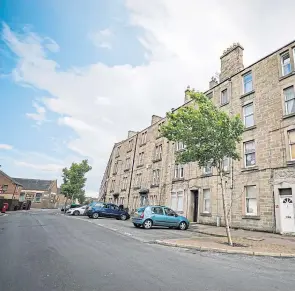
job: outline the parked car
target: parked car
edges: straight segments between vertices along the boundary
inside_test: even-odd
[[[181,230],[186,230],[189,226],[189,222],[187,218],[179,215],[171,209],[165,206],[148,206],[142,207],[137,209],[132,218],[132,221],[135,227],[142,227],[146,229],[150,229],[154,226],[159,226],[173,228],[177,228]]]
[[[85,205],[81,207],[70,208],[69,211],[68,209],[66,213],[72,215],[78,216],[79,215],[84,215],[87,206]]]
[[[67,205],[66,207],[66,211],[70,210],[69,209],[81,207],[83,205],[77,204],[70,204],[72,205]],[[61,209],[61,211],[64,211],[64,205]]]
[[[99,202],[88,208],[87,213],[88,217],[91,218],[97,219],[99,217],[105,217],[114,218],[122,220],[126,220],[130,218],[130,217],[129,213],[125,210],[120,208],[116,205],[111,203],[107,203]]]

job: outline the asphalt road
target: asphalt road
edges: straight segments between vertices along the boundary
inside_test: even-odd
[[[83,290],[122,291],[132,290],[147,291],[175,291],[196,291],[209,290],[227,291],[294,290],[295,282],[295,259],[281,259],[220,254],[200,253],[193,253],[183,250],[144,243],[132,238],[82,220],[68,218],[48,212],[40,212],[14,213],[0,218],[0,290],[10,291],[14,290],[21,291]]]

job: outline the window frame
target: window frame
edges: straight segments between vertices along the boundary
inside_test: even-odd
[[[213,168],[211,164],[212,163],[208,163],[207,165],[203,167],[203,174],[206,175],[211,175],[213,172]],[[207,168],[210,168],[210,171],[206,171]]]
[[[292,129],[287,131],[288,141],[289,151],[290,157],[290,161],[295,161],[295,155],[293,158],[292,155],[292,146],[294,146],[295,148],[295,139],[293,143],[290,138],[290,133],[293,133],[295,136],[295,129]]]
[[[182,164],[175,164],[174,169],[174,179],[183,179],[184,177],[184,165]]]
[[[147,131],[146,131],[142,133],[141,140],[141,145],[142,145],[146,144],[147,140]]]
[[[295,104],[295,89],[293,85],[292,85],[290,86],[289,86],[283,89],[284,101],[285,111],[285,115],[287,115],[294,114],[295,112],[295,111],[293,112],[288,112],[288,105],[287,107],[288,102],[292,101],[292,99]],[[293,98],[289,100],[286,100],[286,96],[285,91],[289,89],[291,89],[292,87],[293,94]]]
[[[244,105],[243,106],[243,121],[245,128],[250,128],[255,125],[254,114],[254,104],[255,103],[251,102],[249,103],[248,103]],[[253,124],[249,126],[246,126],[246,118],[250,117],[251,115],[252,117]],[[252,106],[252,113],[250,114],[246,114],[245,110],[248,106],[249,107]]]
[[[170,208],[175,212],[183,212],[184,204],[184,190],[172,190],[170,196],[171,194]],[[179,209],[179,198],[183,199],[182,200],[181,209]],[[174,208],[173,202],[173,198],[175,201],[175,206]]]
[[[292,72],[291,57],[289,50],[281,54],[280,55],[281,68],[282,76],[286,76]],[[290,70],[289,72],[285,74],[284,69],[284,67],[287,65],[284,65],[283,61],[283,57],[286,55],[289,55],[289,62],[290,63],[286,64],[290,66]]]
[[[156,145],[155,148],[155,160],[161,160],[162,158],[162,144],[158,144],[160,145]]]
[[[223,159],[223,171],[225,172],[229,172],[230,171],[231,159],[228,157],[224,157]],[[227,160],[228,162],[228,166],[227,164],[228,169],[225,168],[225,162],[224,161]]]
[[[223,88],[225,89],[221,90],[220,97],[220,103],[221,105],[225,105],[229,103],[229,99],[228,88]],[[223,102],[223,96],[224,96],[223,92],[226,92],[226,100],[227,101]]]
[[[243,94],[246,94],[253,91],[253,76],[252,71],[250,71],[246,73],[242,76],[243,78]],[[246,90],[246,84],[250,83],[251,82],[251,90],[247,91]],[[251,75],[251,80],[250,82],[245,82],[245,77]]]
[[[256,157],[256,143],[254,139],[252,140],[251,140],[243,142],[243,148],[244,160],[244,164],[245,168],[248,168],[256,166],[257,162]],[[247,155],[253,154],[254,152],[255,163],[252,165],[247,165]],[[251,152],[246,153],[246,145],[250,143],[253,143],[254,145],[254,150],[255,151]]]
[[[130,157],[127,157],[125,161],[125,170],[129,170],[130,168],[130,161],[131,161]]]
[[[203,189],[203,200],[202,211],[203,209],[202,213],[210,214],[211,212],[211,190],[210,188],[207,188]],[[208,208],[210,209],[206,210],[206,203],[207,199],[209,202],[209,206]],[[209,197],[205,197],[205,193],[207,194],[207,192]]]
[[[245,191],[245,215],[248,216],[257,216],[258,214],[258,201],[257,190],[257,186],[255,185],[247,185],[244,187]],[[256,204],[256,212],[252,213],[247,211],[248,209],[247,199],[248,201],[253,200],[255,200]],[[250,187],[254,187],[255,189],[255,197],[247,197],[248,191],[247,191]]]
[[[35,192],[34,202],[37,203],[41,203],[42,193],[38,192],[36,194]],[[38,198],[38,199],[35,198],[39,197]]]

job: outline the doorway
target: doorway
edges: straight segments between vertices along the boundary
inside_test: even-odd
[[[284,189],[279,189],[280,197],[280,208],[281,228],[281,232],[286,233],[290,233],[295,232],[294,211],[293,201],[292,194],[292,190],[291,188],[288,188]]]
[[[194,222],[198,222],[198,212],[199,196],[199,191],[197,190],[193,190],[195,191],[191,191],[193,195],[194,206],[193,207],[193,220]]]

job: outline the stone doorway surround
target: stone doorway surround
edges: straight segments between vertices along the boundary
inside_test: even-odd
[[[281,233],[282,234],[287,232],[284,232],[284,227],[282,219],[283,214],[282,211],[282,203],[283,197],[282,193],[284,193],[284,189],[291,189],[292,193],[292,196],[289,196],[292,198],[293,204],[293,213],[295,213],[295,202],[294,204],[295,198],[295,180],[294,183],[284,182],[279,183],[274,185],[274,189],[275,207],[276,230],[277,233]],[[293,219],[294,226],[292,234],[295,234],[295,218],[291,218]]]

